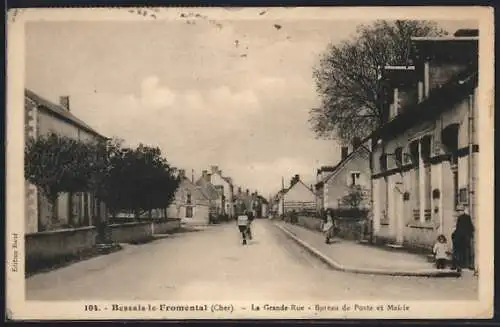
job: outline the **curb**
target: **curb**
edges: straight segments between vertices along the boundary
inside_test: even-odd
[[[361,274],[377,275],[396,276],[428,277],[458,277],[462,274],[455,271],[449,270],[440,271],[436,269],[410,271],[400,270],[391,270],[371,268],[361,268],[345,266],[328,257],[312,246],[299,238],[286,228],[275,223],[274,225],[285,233],[290,238],[307,250],[313,255],[325,263],[331,268],[338,271]]]

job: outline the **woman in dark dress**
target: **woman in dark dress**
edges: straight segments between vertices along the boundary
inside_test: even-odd
[[[464,268],[470,266],[471,244],[474,233],[474,228],[471,217],[464,210],[463,206],[459,205],[457,208],[457,212],[458,216],[457,218],[455,230],[452,234],[453,252],[453,263],[455,268],[460,272]]]

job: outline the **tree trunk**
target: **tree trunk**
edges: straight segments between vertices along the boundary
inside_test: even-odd
[[[152,209],[149,209],[148,212],[148,217],[151,221],[152,217]]]
[[[58,194],[53,194],[48,197],[51,207],[51,226],[54,222],[58,222],[59,221],[58,216]]]

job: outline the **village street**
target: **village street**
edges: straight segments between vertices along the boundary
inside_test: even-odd
[[[346,300],[362,299],[366,300],[383,299],[403,300],[448,299],[452,300],[471,299],[477,291],[462,278],[434,278],[375,276],[345,273],[331,270],[292,241],[269,220],[256,220],[254,224],[254,240],[247,246],[242,246],[234,222],[207,227],[197,231],[173,234],[143,245],[125,245],[124,250],[83,261],[46,273],[35,275],[26,280],[26,300],[56,300],[75,301],[87,299],[106,300],[138,300],[215,301],[284,300],[299,299],[305,301]]]

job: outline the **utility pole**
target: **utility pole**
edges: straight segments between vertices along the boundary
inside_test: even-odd
[[[282,214],[284,217],[285,212],[284,207],[284,199],[285,201],[284,196],[284,178],[282,175],[282,189],[281,187],[282,191],[281,193],[282,205]]]

